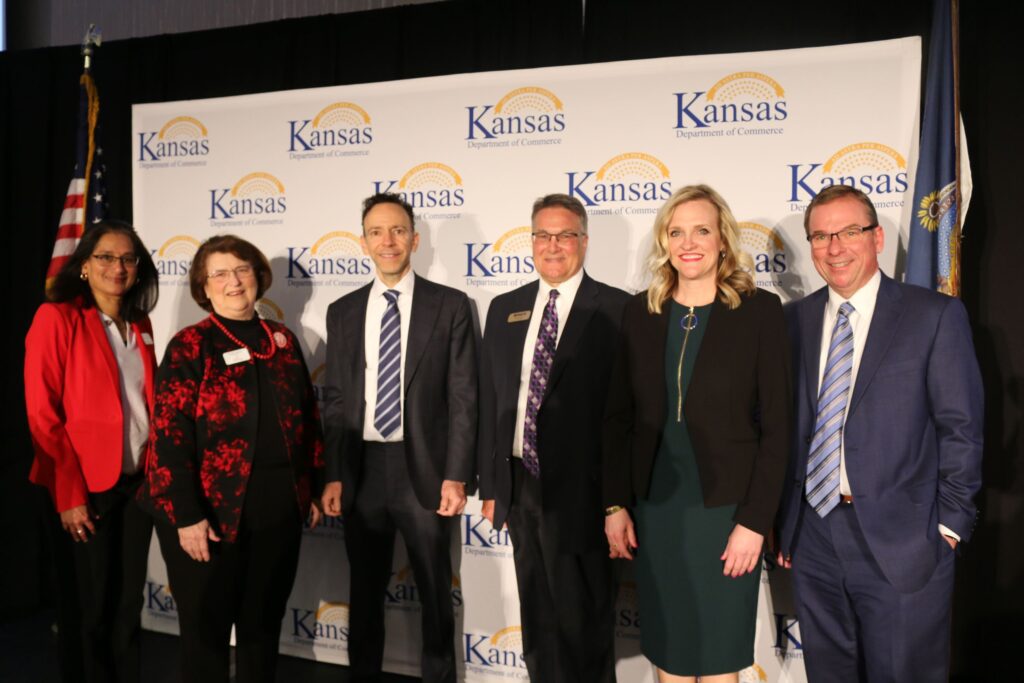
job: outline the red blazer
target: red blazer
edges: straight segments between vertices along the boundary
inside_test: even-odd
[[[48,488],[58,513],[87,503],[87,493],[107,490],[114,486],[121,474],[123,455],[123,415],[118,367],[98,309],[75,302],[45,303],[38,309],[26,339],[24,377],[27,415],[35,453],[29,480]],[[132,325],[144,366],[147,405],[152,408],[156,365],[150,320],[146,318]]]
[[[169,343],[159,370],[157,395],[151,425],[145,484],[140,488],[139,503],[156,518],[179,528],[207,519],[227,543],[236,541],[256,446],[259,407],[258,376],[252,361],[226,365],[223,353],[237,349],[207,318],[178,332]],[[318,480],[323,468],[323,440],[320,419],[312,384],[296,337],[282,324],[266,321],[283,346],[264,364],[275,390],[274,401],[293,472],[297,507],[305,518],[313,495],[314,479]]]

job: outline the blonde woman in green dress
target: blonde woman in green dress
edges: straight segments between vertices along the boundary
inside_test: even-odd
[[[787,459],[790,417],[790,357],[780,298],[753,285],[750,258],[740,250],[737,223],[724,199],[710,187],[696,185],[677,190],[656,215],[649,265],[653,284],[626,304],[619,355],[613,372],[604,427],[603,482],[610,557],[635,560],[642,650],[658,669],[659,681],[738,681],[738,672],[752,664],[762,551],[780,499]]]

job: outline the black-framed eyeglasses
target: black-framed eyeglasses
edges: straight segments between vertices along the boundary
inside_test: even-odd
[[[549,233],[544,231],[531,232],[531,236],[534,242],[549,243],[553,239],[559,244],[566,244],[579,238],[582,233],[566,231],[558,233]]]
[[[102,253],[98,254],[92,254],[91,257],[106,267],[112,266],[115,262],[119,262],[126,269],[133,269],[137,267],[140,261],[140,257],[134,254],[130,254],[118,256],[110,253]]]
[[[847,244],[855,242],[863,233],[876,229],[878,224],[870,226],[851,226],[838,231],[829,233],[821,232],[815,232],[806,236],[813,249],[826,249],[831,243],[833,238],[837,238],[841,244]]]

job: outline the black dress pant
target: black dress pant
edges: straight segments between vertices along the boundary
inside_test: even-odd
[[[451,595],[452,577],[451,554],[452,518],[439,516],[434,510],[423,509],[410,483],[403,443],[368,443],[365,448],[361,479],[352,509],[345,517],[346,548],[351,568],[349,638],[348,648],[352,680],[362,682],[380,680],[385,639],[384,616],[385,592],[390,579],[396,530],[401,533],[407,549],[422,607],[422,679],[424,683],[455,683],[454,614]]]
[[[179,618],[182,672],[182,680],[188,683],[225,683],[229,680],[230,632],[233,623],[236,631],[236,682],[241,683],[274,682],[282,621],[297,569],[302,530],[296,510],[294,522],[274,527],[251,529],[243,524],[236,542],[210,543],[211,561],[199,562],[190,558],[181,547],[176,529],[163,523],[157,523],[157,532]]]
[[[153,521],[133,500],[141,479],[137,476],[123,477],[108,491],[88,494],[96,533],[86,542],[75,542],[60,526],[59,516],[55,516],[54,541],[54,558],[57,563],[58,597],[58,644],[63,681],[80,680],[90,683],[137,683],[140,679],[141,610],[143,605],[147,561]]]
[[[611,683],[615,681],[614,640],[614,610],[615,588],[611,562],[604,547],[583,553],[571,553],[561,549],[554,521],[543,514],[540,481],[527,472],[520,459],[515,457],[513,467],[513,498],[507,521],[512,544],[520,602],[523,633],[523,651],[531,683]]]

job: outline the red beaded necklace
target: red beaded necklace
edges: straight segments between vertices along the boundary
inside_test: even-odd
[[[270,349],[269,353],[261,353],[252,349],[232,334],[217,318],[213,313],[208,317],[228,338],[231,341],[240,347],[243,347],[249,350],[251,356],[257,359],[264,360],[270,359],[276,352],[277,346],[274,341],[273,335],[268,325],[261,319],[259,321],[268,338]]]

